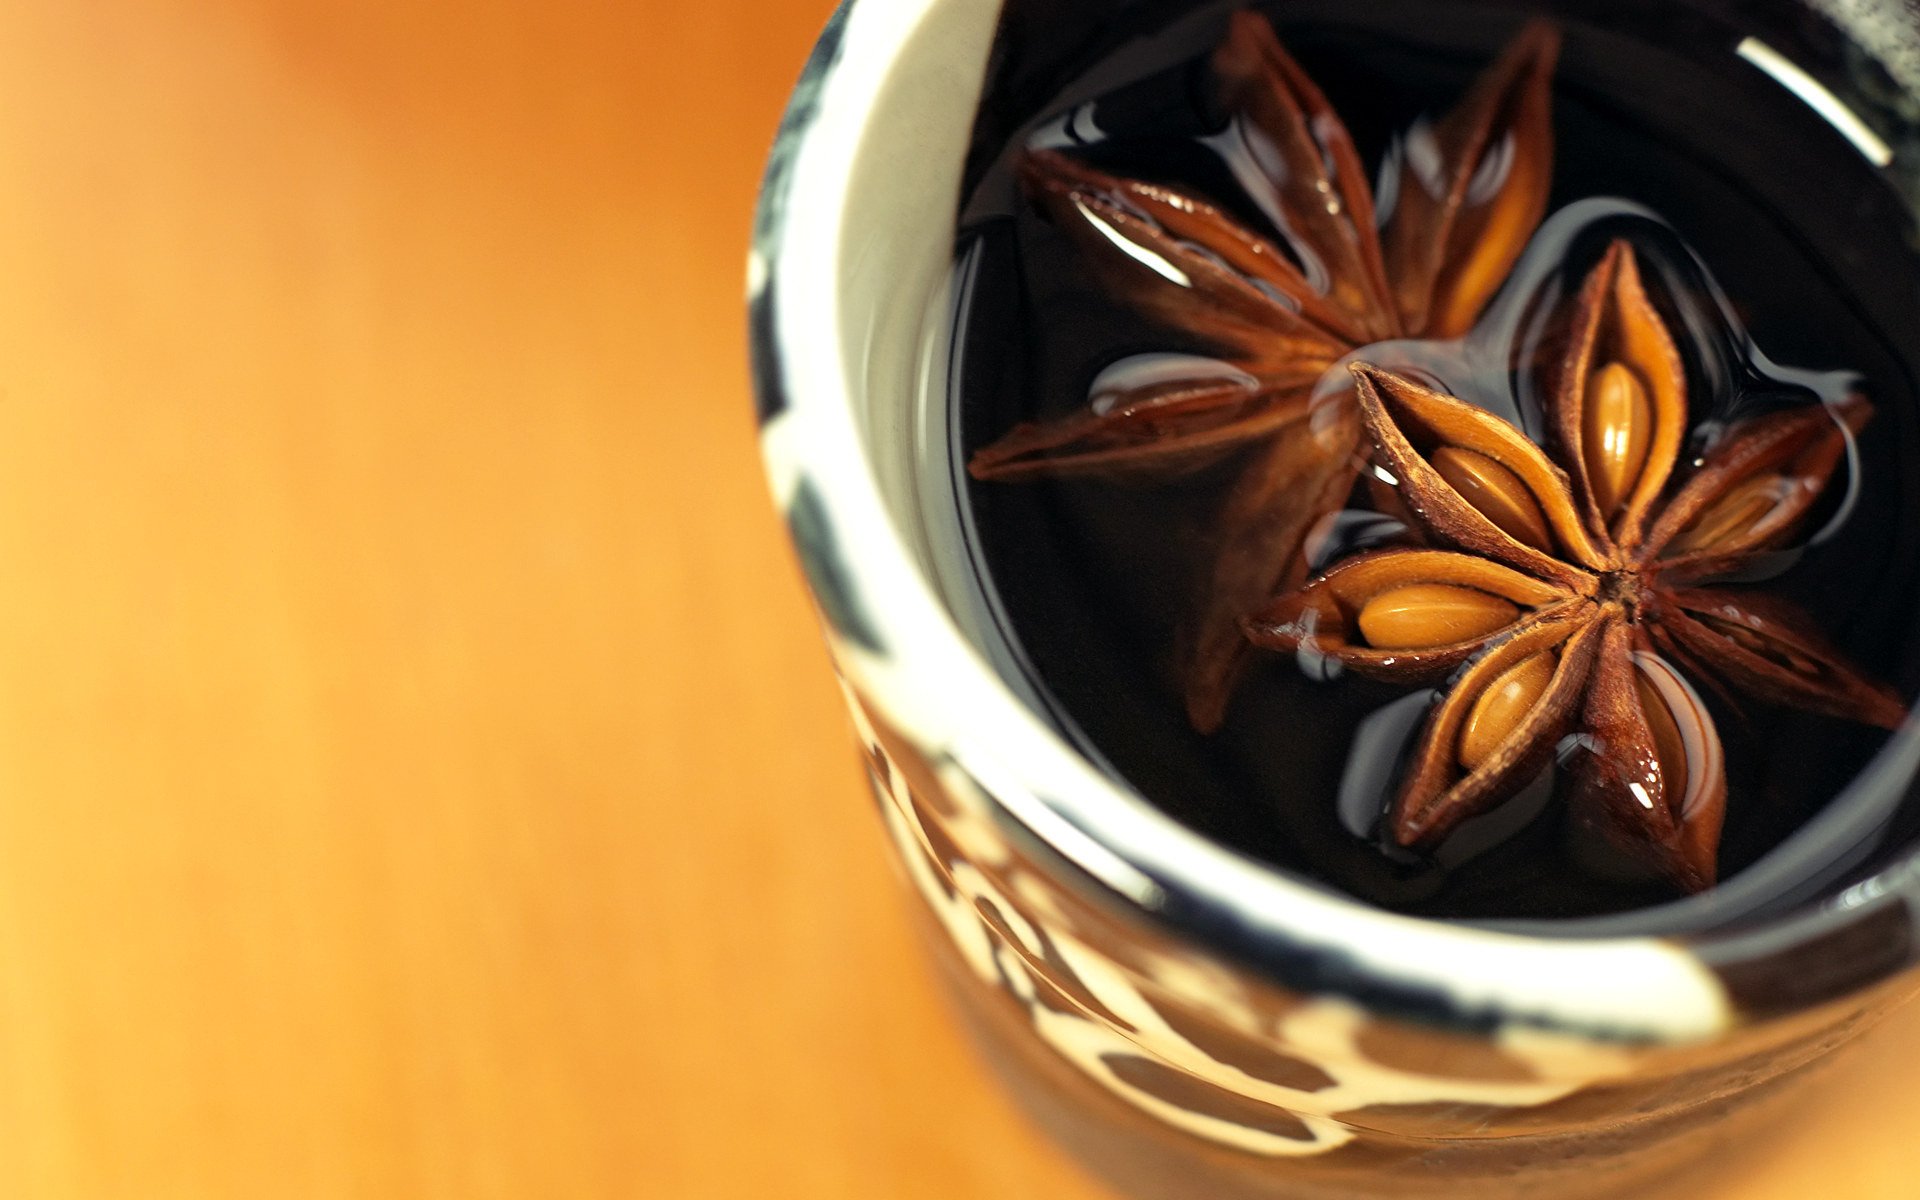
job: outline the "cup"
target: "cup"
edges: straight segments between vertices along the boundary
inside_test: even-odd
[[[1920,738],[1910,722],[1817,820],[1877,869],[1847,877],[1766,874],[1727,885],[1786,888],[1772,915],[1731,928],[1700,918],[1662,934],[1488,927],[1394,916],[1287,876],[1188,830],[1083,756],[1043,712],[994,629],[990,602],[965,553],[954,430],[945,396],[956,208],[970,133],[982,102],[1013,107],[1086,30],[1117,12],[1207,22],[1221,5],[1079,0],[850,0],[830,20],[795,91],[766,175],[750,265],[751,342],[763,449],[774,496],[790,527],[871,773],[874,795],[929,943],[980,1044],[1025,1106],[1059,1139],[1126,1194],[1142,1197],[1580,1196],[1619,1193],[1665,1173],[1767,1116],[1795,1083],[1914,990],[1916,857],[1884,845],[1920,769]],[[1920,31],[1897,4],[1658,2],[1557,6],[1599,24],[1671,20],[1675,11],[1761,40],[1785,59],[1853,64],[1832,90],[1858,110],[1883,113],[1920,93]]]

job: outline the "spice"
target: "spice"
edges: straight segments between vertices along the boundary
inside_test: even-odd
[[[1375,198],[1348,130],[1262,16],[1241,12],[1210,62],[1231,134],[1253,147],[1278,244],[1204,199],[1172,187],[1111,176],[1054,151],[1029,151],[1021,167],[1025,186],[1114,292],[1189,341],[1207,347],[1237,369],[1193,378],[1157,379],[1055,420],[1020,425],[972,457],[975,478],[1001,481],[1073,475],[1152,481],[1241,452],[1245,455],[1216,520],[1218,544],[1187,634],[1183,673],[1189,720],[1202,731],[1218,727],[1246,650],[1240,621],[1278,589],[1305,577],[1301,549],[1315,522],[1340,506],[1352,488],[1362,429],[1348,391],[1316,392],[1330,368],[1361,345],[1398,338],[1448,339],[1465,334],[1503,281],[1545,212],[1552,162],[1551,79],[1560,39],[1548,23],[1528,25],[1449,113],[1430,127],[1399,177],[1383,227],[1376,229]]]
[[[1748,419],[1728,428],[1683,478],[1677,478],[1688,421],[1686,378],[1674,342],[1648,297],[1631,247],[1616,241],[1587,279],[1574,305],[1571,335],[1547,403],[1553,456],[1505,421],[1481,408],[1364,364],[1353,367],[1359,408],[1381,469],[1396,481],[1401,506],[1430,546],[1381,549],[1341,562],[1248,621],[1249,638],[1267,648],[1324,655],[1366,675],[1408,684],[1451,680],[1420,735],[1388,821],[1392,839],[1409,848],[1430,848],[1537,777],[1569,734],[1585,735],[1567,764],[1579,813],[1687,891],[1712,885],[1727,789],[1715,721],[1688,678],[1773,703],[1891,728],[1905,715],[1899,697],[1846,663],[1797,610],[1779,600],[1714,583],[1737,575],[1792,536],[1819,499],[1872,407],[1857,395],[1834,407],[1815,403]]]

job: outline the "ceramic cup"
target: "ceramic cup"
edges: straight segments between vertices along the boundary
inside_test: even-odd
[[[1025,1105],[1096,1170],[1136,1197],[1576,1196],[1621,1191],[1677,1165],[1763,1116],[1780,1093],[1912,990],[1916,859],[1888,842],[1915,791],[1920,739],[1910,724],[1818,818],[1821,843],[1859,848],[1824,874],[1774,855],[1635,935],[1608,925],[1487,928],[1391,915],[1281,874],[1185,829],[1087,758],[1042,713],[995,633],[988,600],[968,561],[945,379],[962,165],[982,98],[1005,105],[1100,20],[1164,10],[1167,21],[1223,21],[1223,6],[1141,0],[852,0],[831,19],[796,90],[766,177],[751,264],[751,330],[764,455],[841,677],[885,825],[935,953],[982,1045]],[[1827,86],[1886,130],[1920,74],[1920,37],[1897,3],[1623,3],[1577,5],[1579,20],[1628,22],[1678,10],[1844,70]],[[1764,915],[1728,928],[1713,908],[1744,890],[1777,893]]]

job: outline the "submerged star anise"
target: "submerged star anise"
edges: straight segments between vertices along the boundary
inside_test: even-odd
[[[1632,249],[1617,241],[1591,273],[1575,303],[1570,340],[1546,400],[1552,458],[1514,426],[1483,409],[1364,364],[1353,367],[1361,411],[1381,468],[1395,479],[1406,513],[1432,545],[1371,551],[1339,563],[1249,621],[1248,636],[1263,647],[1322,655],[1365,675],[1402,683],[1452,681],[1424,724],[1388,819],[1391,838],[1409,848],[1429,848],[1538,777],[1568,734],[1584,734],[1566,763],[1579,813],[1689,892],[1712,885],[1727,791],[1721,744],[1712,716],[1687,677],[1764,701],[1891,728],[1905,715],[1898,697],[1845,662],[1796,609],[1774,598],[1721,585],[1785,543],[1815,506],[1872,406],[1862,397],[1783,410],[1733,423],[1680,478],[1688,421],[1687,381],[1674,343],[1644,288]]]
[[[1304,577],[1301,548],[1314,523],[1341,504],[1353,485],[1361,426],[1348,399],[1314,395],[1327,371],[1361,345],[1401,338],[1447,339],[1464,335],[1505,278],[1544,214],[1551,166],[1550,82],[1560,39],[1549,24],[1528,25],[1444,119],[1416,125],[1383,171],[1380,223],[1358,150],[1324,96],[1282,47],[1266,18],[1242,11],[1210,62],[1229,121],[1219,144],[1271,226],[1272,239],[1197,196],[1163,185],[1113,177],[1053,151],[1030,151],[1021,165],[1027,190],[1081,249],[1115,293],[1195,343],[1211,348],[1227,367],[1156,379],[1095,400],[1067,418],[1019,426],[972,457],[969,470],[980,480],[1014,480],[1046,475],[1163,476],[1256,444],[1222,506],[1215,557],[1184,652],[1188,712],[1196,728],[1218,726],[1245,648],[1240,621],[1281,586]]]

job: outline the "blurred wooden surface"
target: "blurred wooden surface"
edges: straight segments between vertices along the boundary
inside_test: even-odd
[[[37,2],[0,4],[0,913],[0,1197],[501,1197],[1077,1199],[1096,1189],[1017,1118],[960,1045],[913,948],[809,614],[758,476],[747,406],[739,298],[751,195],[771,131],[827,0]],[[1920,1018],[1907,1015],[1805,1104],[1803,1125],[1742,1153],[1711,1197],[1908,1198],[1920,1140]]]

